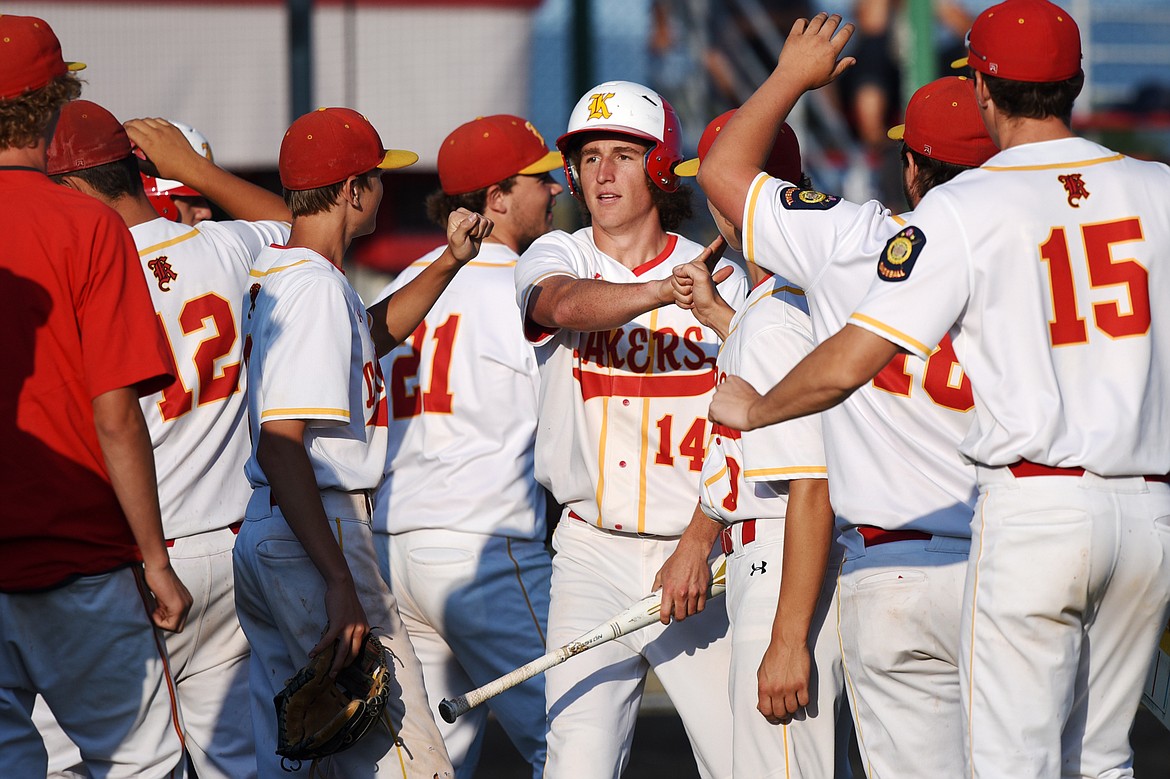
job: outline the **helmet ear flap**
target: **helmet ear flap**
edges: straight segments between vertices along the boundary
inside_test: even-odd
[[[583,200],[583,191],[581,187],[577,171],[576,166],[571,160],[571,155],[566,153],[563,156],[563,167],[566,174],[566,178],[569,191],[572,196],[579,200]]]

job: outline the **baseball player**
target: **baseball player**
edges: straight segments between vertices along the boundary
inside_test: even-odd
[[[429,709],[421,671],[389,590],[379,574],[370,523],[370,502],[386,462],[386,401],[375,342],[389,349],[412,332],[461,264],[473,258],[491,223],[481,216],[460,210],[448,222],[448,251],[414,282],[368,312],[339,268],[351,240],[373,231],[382,194],[381,171],[411,165],[418,156],[408,151],[385,150],[375,129],[357,112],[344,108],[323,108],[300,117],[287,131],[280,150],[279,170],[293,221],[287,247],[267,247],[257,258],[244,308],[249,418],[253,446],[245,470],[253,491],[235,549],[236,609],[252,649],[250,680],[260,777],[279,777],[296,768],[337,777],[363,776],[376,769],[382,776],[451,777],[451,765]],[[334,673],[355,657],[372,628],[391,654],[397,695],[387,703],[386,728],[375,727],[359,743],[313,767],[279,761],[272,698],[307,659],[335,645]]]
[[[159,215],[183,224],[193,226],[205,220],[211,219],[213,215],[210,204],[203,194],[183,181],[155,176],[142,172],[142,179],[144,188],[151,204]],[[157,120],[165,121],[179,130],[194,150],[208,160],[214,162],[214,158],[210,144],[203,134],[189,125],[177,121]]]
[[[974,469],[959,458],[956,448],[972,422],[972,390],[956,361],[948,338],[926,358],[896,356],[878,377],[822,416],[832,501],[846,551],[839,582],[840,637],[858,744],[869,777],[934,777],[962,775],[962,726],[959,696],[959,624],[975,487]],[[853,204],[760,171],[778,126],[801,94],[834,71],[810,75],[831,27],[816,21],[788,36],[776,71],[721,132],[698,174],[713,205],[742,231],[746,257],[804,287],[818,342],[837,332],[868,289],[873,275],[873,257],[905,222],[875,202]],[[904,188],[912,208],[930,188],[988,159],[995,151],[975,107],[972,81],[949,76],[920,88],[908,104],[905,125],[891,132],[903,140]]]
[[[486,215],[495,225],[475,260],[459,273],[408,340],[382,358],[390,410],[388,454],[385,477],[374,498],[374,531],[382,574],[391,587],[421,664],[433,711],[444,696],[475,688],[545,653],[551,559],[546,549],[545,494],[532,474],[539,378],[533,347],[525,340],[514,298],[513,271],[520,253],[551,227],[553,202],[562,189],[548,173],[562,164],[561,154],[549,150],[531,123],[512,115],[493,115],[466,122],[445,138],[437,156],[441,189],[427,200],[431,221],[444,226],[459,207]],[[491,709],[538,779],[544,770],[546,717],[543,676],[538,676],[490,701]],[[473,777],[482,745],[488,707],[479,707],[453,723],[438,723],[458,777]],[[443,255],[442,246],[409,266],[383,293],[398,291]]]
[[[680,262],[709,259],[715,246],[704,249],[671,231],[689,210],[689,191],[680,188],[673,166],[681,161],[679,124],[672,107],[655,92],[635,83],[617,81],[600,84],[580,99],[571,114],[567,132],[558,139],[572,193],[582,201],[592,225],[571,234],[555,231],[536,240],[516,266],[516,289],[528,336],[537,346],[541,388],[536,448],[536,476],[566,508],[555,532],[548,645],[562,645],[651,592],[657,572],[672,553],[695,508],[708,427],[704,411],[714,383],[718,336],[689,312],[672,306],[671,271]],[[549,671],[546,676],[549,727],[546,777],[616,777],[625,768],[646,671],[652,667],[684,720],[703,777],[731,775],[731,726],[726,686],[730,654],[725,607],[720,603],[692,619],[668,626],[655,625],[599,647]],[[715,273],[725,300],[742,303],[747,281],[739,269],[725,262]]]
[[[47,146],[62,106],[80,94],[79,63],[66,63],[51,27],[39,18],[5,14],[0,19],[5,58],[0,77],[0,221],[6,248],[0,255],[0,311],[6,336],[0,340],[0,480],[6,500],[0,527],[0,735],[6,776],[44,776],[48,757],[31,717],[35,696],[42,695],[94,775],[113,777],[168,777],[185,774],[182,739],[165,652],[154,627],[181,630],[193,600],[171,567],[162,528],[149,435],[137,397],[168,385],[174,378],[128,231],[113,211],[89,198],[52,184],[45,176]]]
[[[970,776],[1131,776],[1132,757],[1128,736],[1154,647],[1166,620],[1170,594],[1170,440],[1164,400],[1170,387],[1170,321],[1150,305],[1170,294],[1170,276],[1160,251],[1170,240],[1170,208],[1162,194],[1170,184],[1167,166],[1132,160],[1073,135],[1067,123],[1083,80],[1079,30],[1066,10],[1039,0],[1008,0],[981,13],[971,29],[968,46],[979,110],[1000,152],[981,167],[931,191],[881,254],[872,288],[840,333],[826,341],[762,399],[736,381],[712,403],[712,414],[726,423],[750,426],[826,407],[867,381],[901,349],[924,357],[948,330],[974,389],[975,420],[959,451],[976,465],[979,489],[961,625],[961,682]],[[830,46],[820,75],[832,73]]]
[[[184,724],[184,741],[199,776],[237,779],[256,775],[256,763],[247,685],[248,646],[235,613],[231,553],[251,491],[242,471],[249,452],[242,380],[241,300],[247,295],[251,262],[263,247],[288,239],[287,222],[203,222],[195,229],[159,216],[146,195],[127,131],[105,108],[81,99],[64,106],[48,156],[47,172],[53,180],[92,196],[117,211],[132,233],[154,306],[174,359],[177,380],[162,391],[140,398],[154,450],[164,528],[173,565],[197,599],[186,632],[167,636],[167,647]],[[218,170],[188,148],[178,129],[153,119],[128,122],[136,146],[157,165],[166,165],[188,180],[206,180],[212,193],[218,183],[226,201],[267,203],[274,218],[288,215],[279,197]]]
[[[844,689],[834,590],[842,553],[834,533],[819,416],[747,433],[714,427],[702,468],[701,516],[691,521],[669,565],[706,566],[706,550],[718,536],[728,560],[727,607],[732,635],[731,700],[734,716],[733,775],[745,777],[849,777],[849,723],[843,711]],[[715,292],[705,265],[690,263],[675,268],[675,300],[724,338],[716,363],[720,374],[750,375],[754,385],[769,387],[813,347],[812,329],[803,292],[751,262],[747,268],[753,287],[740,311],[733,311]],[[790,127],[783,126],[765,168],[769,175],[788,181],[802,181],[799,145]],[[699,142],[699,158],[675,167],[680,175],[694,175],[733,110],[711,121]],[[718,212],[713,213],[730,248],[742,251],[740,235]]]

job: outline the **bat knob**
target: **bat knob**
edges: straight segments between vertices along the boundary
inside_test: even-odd
[[[438,710],[443,720],[448,723],[454,723],[458,716],[455,704],[449,699],[443,699],[438,706]]]

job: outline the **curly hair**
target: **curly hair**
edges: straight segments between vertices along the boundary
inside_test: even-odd
[[[464,208],[474,213],[482,214],[486,205],[487,190],[491,187],[485,187],[472,192],[456,195],[448,195],[440,189],[435,191],[426,198],[425,204],[427,219],[446,231],[449,216],[452,212],[460,208]],[[517,176],[513,175],[497,183],[500,189],[505,194],[510,192],[516,183]]]
[[[328,211],[336,204],[345,182],[344,181],[308,190],[283,190],[283,200],[294,218],[311,215]],[[368,171],[356,178],[356,185],[359,189],[366,190],[370,188],[370,178],[373,171]]]
[[[917,191],[920,198],[936,186],[946,183],[971,167],[939,160],[922,154],[911,148],[903,141],[901,148],[901,160],[903,169],[908,168],[907,152],[911,155],[918,169],[913,185],[917,187]],[[904,187],[907,204],[911,203],[909,192],[904,183]]]
[[[82,81],[72,72],[67,72],[42,87],[8,100],[0,100],[0,149],[33,147],[42,138],[46,136],[60,109],[64,104],[79,97],[82,89]]]

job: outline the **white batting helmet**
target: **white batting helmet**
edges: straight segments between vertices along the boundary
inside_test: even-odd
[[[172,199],[173,196],[202,197],[201,193],[179,181],[153,177],[142,173],[143,182],[147,195],[155,209],[160,215],[174,220],[178,220],[178,212]],[[167,120],[180,130],[194,149],[209,160],[213,161],[212,149],[207,139],[200,131],[182,122]]]
[[[562,155],[571,193],[580,199],[581,195],[577,173],[568,152],[574,136],[587,132],[608,131],[630,135],[653,143],[644,158],[644,166],[648,176],[658,188],[668,192],[675,192],[681,183],[673,167],[683,159],[680,121],[672,106],[657,92],[637,83],[625,81],[609,81],[596,86],[579,100],[570,115],[567,132],[559,137],[556,144]]]

